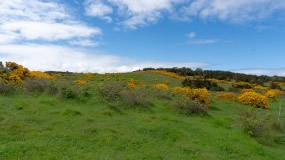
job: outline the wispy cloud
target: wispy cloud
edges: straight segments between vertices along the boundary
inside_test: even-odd
[[[201,40],[197,39],[199,40],[191,40],[184,43],[187,44],[192,44],[197,45],[210,44],[214,44],[220,41],[217,39],[199,39]]]
[[[186,36],[191,39],[196,37],[196,33],[194,32],[189,32],[191,33],[187,33]]]
[[[98,42],[96,42],[88,40],[84,39],[86,40],[73,40],[68,42],[69,44],[77,46],[88,47],[96,47],[100,45],[100,43]]]
[[[87,15],[101,18],[109,20],[116,18],[120,20],[117,23],[131,29],[136,29],[139,27],[148,25],[157,22],[161,18],[165,17],[165,15],[179,20],[188,21],[192,19],[200,18],[204,20],[217,20],[226,21],[232,23],[241,23],[263,19],[271,16],[281,10],[285,10],[285,0],[190,0],[120,0],[86,0],[86,11]]]
[[[190,32],[186,34],[187,39],[186,42],[184,42],[177,45],[200,45],[213,44],[217,43],[221,40],[217,39],[200,39],[196,37],[198,37],[196,33],[194,32]]]

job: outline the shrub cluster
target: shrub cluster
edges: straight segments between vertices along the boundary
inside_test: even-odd
[[[173,87],[173,92],[176,93],[181,93],[186,95],[193,100],[194,100],[206,105],[209,105],[211,101],[210,100],[210,95],[209,91],[205,88],[199,89],[191,89],[187,87],[186,88],[176,87],[174,89]]]
[[[268,90],[265,94],[265,95],[268,99],[277,100],[278,96],[284,95],[285,93],[284,92],[277,89],[272,89]]]
[[[243,93],[238,97],[238,101],[243,104],[254,106],[258,108],[270,108],[270,105],[269,105],[267,97],[264,96],[258,93],[254,92],[247,92]]]
[[[259,110],[245,109],[240,112],[238,117],[238,121],[237,121],[239,125],[243,130],[244,132],[253,137],[262,137],[267,139],[271,137],[270,127],[271,127],[270,117],[269,115],[265,115]]]
[[[151,105],[151,101],[146,89],[132,89],[130,90],[125,90],[121,92],[120,93],[120,98],[127,103],[130,107],[134,107],[141,106],[146,107]]]
[[[183,76],[181,76],[175,73],[166,71],[167,70],[155,70],[152,69],[148,70],[144,70],[148,72],[156,73],[171,77],[176,79],[183,80],[186,78]]]
[[[216,94],[216,98],[222,100],[237,101],[238,99],[238,98],[236,94],[232,92],[219,92],[217,93]]]
[[[1,77],[4,81],[5,83],[9,83],[22,84],[24,80],[30,77],[30,71],[26,68],[25,68],[21,65],[19,65],[13,62],[6,62],[6,67],[5,67],[3,72],[1,72]]]
[[[100,84],[98,88],[99,92],[103,98],[110,102],[114,102],[119,103],[120,106],[124,105],[125,106],[133,107],[142,106],[146,107],[150,105],[151,103],[150,98],[150,94],[146,88],[130,88],[128,87],[128,83],[120,82],[110,82],[106,83]]]
[[[18,89],[18,88],[15,84],[11,83],[6,83],[2,81],[0,81],[0,94],[4,96],[15,94]]]
[[[184,87],[197,88],[205,88],[209,90],[216,91],[223,91],[226,90],[222,87],[221,87],[215,82],[209,80],[198,78],[186,78],[182,83]]]
[[[74,99],[83,100],[90,97],[92,94],[90,90],[91,89],[90,86],[86,85],[72,85],[72,83],[64,82],[59,85],[57,85],[58,90],[59,88],[59,93],[60,97],[67,99]]]
[[[165,90],[168,90],[169,88],[166,84],[162,83],[160,84],[153,85],[153,88]]]
[[[207,114],[208,107],[206,105],[194,100],[193,100],[186,95],[181,93],[176,95],[174,100],[173,103],[174,107],[187,113],[195,113],[204,115],[208,115]]]

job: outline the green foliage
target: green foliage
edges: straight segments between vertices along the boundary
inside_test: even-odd
[[[197,88],[205,88],[212,91],[223,91],[226,90],[222,87],[218,86],[218,84],[202,78],[197,78],[193,79],[189,78],[186,78],[182,83],[184,87]]]
[[[12,83],[8,83],[10,84],[5,83],[2,81],[0,81],[0,94],[4,96],[12,95],[16,93],[19,88],[14,84]]]
[[[271,122],[272,122],[269,115],[264,114],[263,112],[257,109],[245,109],[245,108],[239,113],[238,122],[240,126],[243,130],[244,132],[253,137],[259,138],[263,138],[263,140],[268,140],[272,139],[271,127]]]
[[[49,85],[50,85],[50,81],[49,81],[46,79],[34,78],[30,78],[32,79],[28,79],[24,81],[24,85],[23,85],[26,91],[30,93],[41,93],[45,92]]]
[[[176,95],[173,101],[173,106],[178,109],[187,113],[194,113],[203,115],[207,115],[208,113],[207,114],[208,107],[205,105],[191,99],[185,95],[183,94],[180,94]]]
[[[127,85],[127,83],[123,82],[111,82],[107,83],[104,83],[99,85],[98,90],[101,95],[107,100],[112,101],[119,99],[120,95],[120,91],[121,92],[126,89],[128,88]]]
[[[130,107],[147,107],[151,106],[151,100],[149,95],[148,90],[144,89],[139,89],[131,90],[133,89],[129,89],[127,90],[123,90],[123,91],[119,93],[121,99],[127,103]]]

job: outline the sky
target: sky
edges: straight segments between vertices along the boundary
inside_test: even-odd
[[[250,74],[265,75],[274,75],[285,76],[285,0],[280,0],[0,0],[0,62],[13,61],[25,66],[32,70],[49,71],[96,72],[100,73],[113,72],[127,72],[149,67],[181,67],[200,68],[210,70],[223,70]]]

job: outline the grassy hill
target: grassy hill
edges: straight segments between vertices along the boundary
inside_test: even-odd
[[[193,114],[186,113],[174,107],[171,99],[163,98],[157,98],[151,95],[149,106],[125,107],[125,103],[108,101],[98,93],[97,87],[104,83],[126,81],[133,79],[147,87],[160,83],[168,82],[170,88],[182,86],[182,80],[156,73],[144,72],[132,72],[134,73],[95,75],[92,80],[86,83],[92,96],[87,96],[83,98],[65,98],[44,93],[28,93],[24,91],[19,91],[15,94],[7,96],[0,96],[0,159],[24,159],[28,160],[37,159],[65,159],[132,160],[136,159],[141,160],[187,160],[191,159],[200,160],[218,159],[223,160],[285,160],[285,142],[281,135],[283,130],[274,132],[274,140],[269,142],[255,138],[245,133],[239,126],[239,114],[244,110],[253,107],[234,102],[215,99],[214,93],[212,93],[212,101],[207,115]],[[254,109],[263,115],[270,114],[276,121],[278,112],[278,101],[270,101],[271,109]],[[58,78],[58,85],[62,81],[73,82],[79,79],[84,79],[85,74],[69,74]]]

